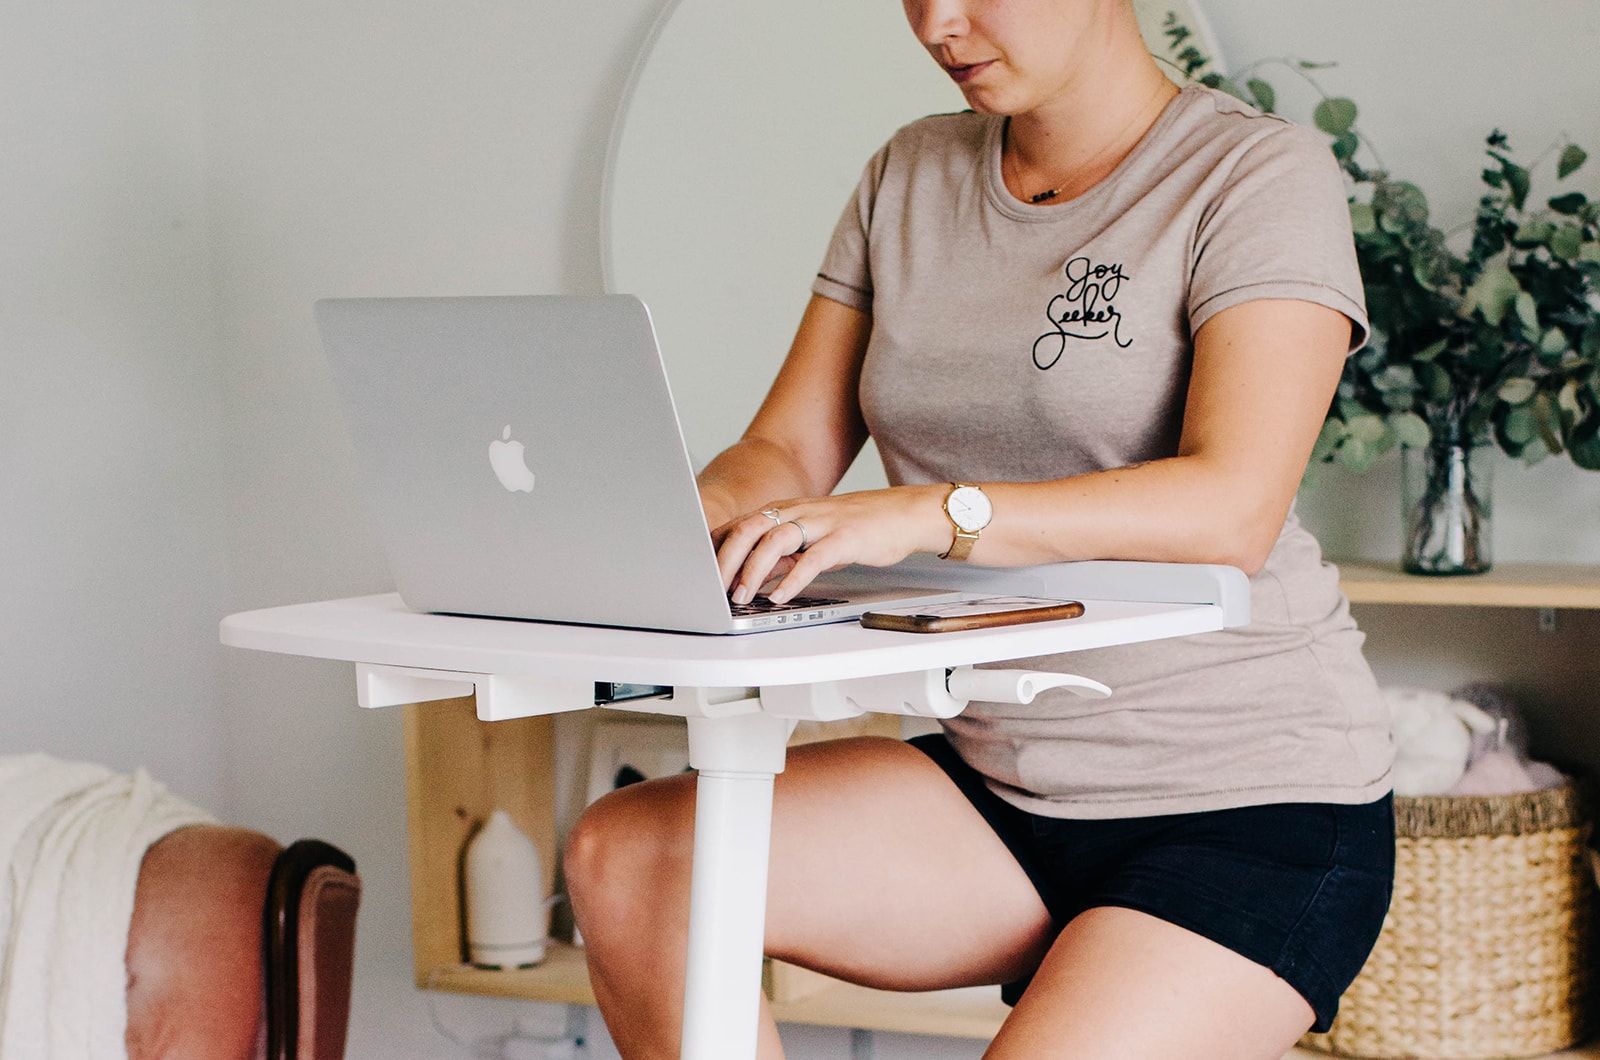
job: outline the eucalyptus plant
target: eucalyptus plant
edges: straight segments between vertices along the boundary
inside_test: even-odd
[[[1535,201],[1532,172],[1552,157],[1558,185],[1584,166],[1587,152],[1571,142],[1556,145],[1541,162],[1527,167],[1516,161],[1506,137],[1497,130],[1486,138],[1482,194],[1472,221],[1449,233],[1434,225],[1426,196],[1418,186],[1357,162],[1359,152],[1377,156],[1358,129],[1355,102],[1323,92],[1309,73],[1328,64],[1270,59],[1306,79],[1321,97],[1311,119],[1331,139],[1331,148],[1349,181],[1351,221],[1373,335],[1365,348],[1349,359],[1312,457],[1362,471],[1397,443],[1417,448],[1489,442],[1529,464],[1563,451],[1580,467],[1600,471],[1600,204],[1576,189]],[[1256,64],[1232,79],[1208,69],[1211,61],[1193,45],[1190,31],[1169,14],[1165,29],[1174,63],[1188,76],[1272,112],[1277,95]]]

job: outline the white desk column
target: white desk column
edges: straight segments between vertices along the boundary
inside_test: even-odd
[[[688,944],[681,1051],[682,1060],[753,1060],[756,1053],[774,776],[783,770],[791,720],[761,713],[720,718],[694,717],[687,718],[691,765],[698,770],[690,909],[691,931]]]

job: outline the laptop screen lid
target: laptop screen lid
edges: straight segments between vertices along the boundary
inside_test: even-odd
[[[695,632],[744,632],[780,624],[775,620],[733,619],[720,580],[694,477],[647,309],[632,295],[323,300],[314,314],[347,411],[348,423],[399,594],[414,610]],[[848,608],[784,617],[782,623],[834,620],[917,593],[894,587],[853,598]]]

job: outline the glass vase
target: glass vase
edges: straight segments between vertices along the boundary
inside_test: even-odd
[[[1402,567],[1409,573],[1432,575],[1457,575],[1481,573],[1491,568],[1492,484],[1492,446],[1445,441],[1418,448],[1402,448],[1403,491],[1403,530]]]

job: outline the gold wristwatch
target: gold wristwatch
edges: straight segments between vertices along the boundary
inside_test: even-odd
[[[944,510],[953,527],[953,538],[950,548],[938,558],[956,561],[966,560],[984,528],[990,523],[993,513],[992,503],[982,489],[973,484],[952,483],[944,502]]]

